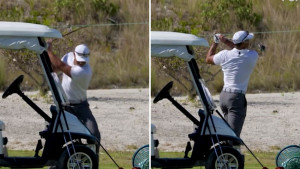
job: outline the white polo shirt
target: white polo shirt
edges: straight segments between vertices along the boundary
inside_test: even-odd
[[[243,50],[239,50],[235,48],[231,49],[233,50],[223,50],[216,54],[214,56],[213,60],[216,65],[221,65],[224,76],[224,87],[222,88],[229,88],[235,90],[241,90],[245,93],[247,90],[248,83],[250,78],[250,76],[256,64],[258,57],[257,51],[245,49]]]
[[[71,52],[63,56],[62,61],[70,66],[71,66],[71,78],[67,75],[63,73],[62,82],[62,86],[66,94],[67,98],[70,102],[71,103],[78,103],[83,101],[87,99],[87,91],[92,75],[92,71],[89,64],[87,63],[83,66],[74,65],[74,54],[75,53]]]

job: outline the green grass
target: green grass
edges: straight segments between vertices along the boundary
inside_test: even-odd
[[[257,151],[253,153],[257,156],[257,157],[262,163],[264,165],[270,169],[275,168],[275,162],[276,154],[278,153],[272,152],[257,152]],[[260,165],[251,154],[245,151],[243,151],[243,153],[245,156],[245,168],[243,169],[261,169],[262,167]],[[160,152],[160,157],[164,157],[173,158],[183,157],[184,153],[182,152]],[[205,167],[194,167],[194,169],[198,168],[199,169],[205,169]]]
[[[118,151],[110,151],[111,156],[116,160],[120,167],[127,168],[132,168],[131,163],[132,157],[134,152]],[[256,152],[258,151],[254,152],[254,153],[264,165],[270,169],[275,168],[275,164],[276,152]],[[100,153],[100,169],[115,169],[117,168],[108,156],[102,151]],[[250,153],[243,151],[243,153],[245,156],[245,169],[260,169],[262,168],[256,160],[252,157]],[[22,151],[10,150],[9,152],[9,156],[29,156],[29,157],[34,155],[34,151]],[[182,157],[184,153],[180,152],[160,152],[160,157],[170,157],[168,158],[177,157]],[[204,169],[204,167],[193,167],[199,169]],[[0,166],[1,169],[5,169],[7,168],[1,167]],[[43,167],[46,168],[48,167]]]
[[[127,168],[132,168],[131,162],[134,152],[120,151],[109,151],[110,154],[118,164],[120,167]],[[115,165],[105,152],[100,150],[100,156],[99,169],[116,169],[117,167]],[[35,154],[34,153],[33,151],[25,151],[9,150],[8,153],[10,157],[23,157],[21,156],[31,157]],[[2,169],[9,169],[6,167],[0,167]],[[45,169],[49,167],[44,167]]]
[[[257,157],[262,163],[264,165],[270,169],[275,168],[275,160],[277,153],[273,152],[254,152],[254,153]],[[244,153],[245,157],[245,169],[261,169],[262,167],[260,165],[250,153]]]

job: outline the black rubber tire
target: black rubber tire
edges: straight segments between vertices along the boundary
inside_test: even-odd
[[[217,158],[214,149],[211,150],[206,162],[205,167],[207,169],[244,169],[244,158],[242,154],[241,156],[241,153],[235,149],[231,147],[226,146],[222,146],[222,150],[223,156],[228,157],[230,161],[233,160],[236,162],[236,166],[231,167],[227,167],[217,168],[216,166],[217,162]],[[220,157],[221,152],[220,147],[217,147],[217,152]]]
[[[87,157],[87,160],[93,165],[88,169],[98,169],[99,162],[98,160],[98,156],[89,148],[83,145],[75,145],[75,148],[76,154],[79,154],[83,156]],[[68,163],[70,159],[67,149],[65,149],[61,155],[57,163],[56,168],[57,169],[68,169]],[[74,153],[71,149],[71,157],[74,157]],[[75,169],[78,169],[78,167],[75,167]]]

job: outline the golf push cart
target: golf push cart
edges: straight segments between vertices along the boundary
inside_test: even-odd
[[[214,112],[218,112],[209,91],[206,87],[202,78],[201,78],[198,66],[194,58],[192,46],[204,46],[208,47],[208,43],[205,39],[189,34],[170,32],[163,32],[151,31],[151,53],[152,57],[177,57],[184,60],[186,63],[191,76],[191,79],[203,106],[203,109],[199,109],[198,113],[199,117],[195,117],[183,107],[175,100],[171,96],[169,92],[172,88],[173,82],[170,82],[158,93],[153,102],[156,103],[163,99],[167,99],[186,116],[190,121],[196,125],[195,131],[188,135],[189,139],[194,142],[193,149],[190,142],[188,142],[182,158],[160,158],[158,150],[159,141],[154,138],[156,131],[155,125],[151,125],[151,166],[157,168],[191,168],[195,166],[205,166],[206,169],[244,169],[244,157],[237,149],[233,148],[242,144],[242,140],[238,137],[236,135],[219,113],[220,117],[213,115]],[[189,158],[189,153],[192,149],[191,155]]]
[[[41,139],[37,140],[37,144],[34,157],[8,157],[6,147],[9,143],[8,139],[2,136],[2,132],[5,128],[4,122],[0,120],[0,166],[19,168],[33,168],[47,166],[55,166],[60,169],[71,168],[79,169],[83,168],[98,169],[98,157],[96,154],[96,148],[97,140],[77,117],[66,111],[64,111],[64,107],[68,105],[65,94],[60,85],[59,80],[51,67],[51,63],[47,51],[47,46],[44,38],[61,38],[62,36],[60,32],[43,25],[15,22],[0,22],[0,49],[27,49],[37,53],[44,75],[47,81],[52,94],[55,105],[50,106],[51,118],[34,103],[21,91],[20,86],[23,80],[23,75],[22,75],[15,79],[2,95],[3,100],[10,95],[16,93],[43,118],[48,123],[44,131],[39,132]],[[39,151],[43,149],[42,155],[39,155]],[[42,139],[44,140],[42,145]]]

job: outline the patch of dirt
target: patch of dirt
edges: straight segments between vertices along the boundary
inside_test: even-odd
[[[275,93],[253,94],[247,94],[246,97],[248,102],[247,115],[241,136],[244,141],[250,148],[250,149],[262,151],[277,151],[285,146],[300,143],[300,117],[299,113],[300,107],[300,92],[296,92],[294,93]],[[189,141],[188,134],[192,133],[195,127],[192,122],[188,119],[167,100],[163,100],[155,104],[151,105],[152,112],[151,117],[152,123],[157,127],[157,133],[155,136],[160,142],[159,148],[165,151],[185,151],[186,142]],[[188,103],[183,106],[197,118],[198,118],[197,112],[199,108],[193,103]],[[219,111],[221,112],[219,105],[219,96],[213,96]],[[175,97],[175,100],[185,103],[186,97]]]
[[[98,123],[102,138],[101,142],[105,148],[112,150],[125,150],[136,151],[133,148],[139,147],[149,142],[149,116],[148,111],[149,113],[149,89],[114,89],[110,90],[88,90],[88,100],[92,111]],[[40,137],[38,133],[44,129],[46,124],[43,118],[39,115],[16,94],[14,94],[4,99],[0,99],[0,120],[4,122],[6,127],[3,136],[8,137],[8,148],[18,150],[34,150],[37,142]],[[43,98],[36,97],[37,92],[24,92],[27,96],[32,97],[35,103],[45,112],[51,117],[51,114],[49,109],[51,104],[46,102]]]

